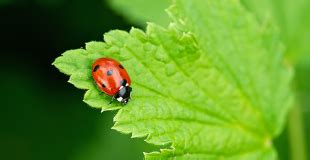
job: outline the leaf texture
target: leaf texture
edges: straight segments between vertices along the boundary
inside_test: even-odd
[[[167,29],[153,23],[149,23],[145,32],[138,29],[132,28],[129,33],[124,31],[114,30],[104,35],[104,42],[88,42],[85,49],[71,50],[66,52],[60,57],[55,60],[54,65],[62,72],[71,76],[69,82],[78,88],[87,90],[84,101],[92,107],[100,108],[104,111],[119,109],[114,119],[115,123],[112,129],[137,137],[146,137],[146,142],[158,145],[162,145],[164,149],[159,152],[145,153],[146,159],[243,159],[276,159],[276,153],[271,140],[281,132],[291,101],[291,95],[289,89],[291,74],[290,70],[283,66],[283,50],[276,31],[271,23],[259,24],[253,16],[243,8],[237,0],[197,0],[193,1],[183,0],[176,0],[169,9],[169,14],[173,20]],[[111,57],[120,61],[127,70],[132,80],[133,95],[132,100],[125,106],[115,103],[108,105],[110,97],[101,94],[92,81],[91,72],[91,65],[98,57]]]

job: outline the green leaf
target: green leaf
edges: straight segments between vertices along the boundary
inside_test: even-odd
[[[166,26],[170,21],[168,16],[165,12],[164,10],[169,7],[170,3],[171,5],[171,0],[157,0],[153,1],[137,0],[109,0],[110,5],[117,11],[124,16],[130,21],[136,24],[143,26],[145,26],[146,22],[153,22]]]
[[[285,55],[288,62],[294,65],[294,70],[295,74],[294,81],[294,88],[296,99],[295,104],[295,108],[291,110],[289,117],[288,129],[289,135],[289,141],[290,147],[285,147],[290,149],[290,159],[307,160],[307,153],[310,153],[306,146],[306,140],[308,137],[308,145],[310,141],[309,137],[302,136],[307,133],[306,128],[310,128],[307,125],[303,126],[302,121],[306,121],[303,117],[309,117],[306,112],[300,112],[309,108],[308,100],[310,95],[307,89],[303,84],[309,84],[309,72],[304,72],[310,70],[310,47],[309,43],[310,39],[310,12],[309,8],[310,4],[310,0],[261,0],[257,1],[249,0],[242,0],[243,4],[258,17],[259,20],[263,22],[267,19],[273,19],[273,21],[277,23],[281,31],[281,37],[286,45]],[[303,124],[310,124],[306,122]]]
[[[308,45],[310,40],[310,9],[309,11],[310,1],[308,0],[272,0],[274,1],[266,0],[255,1],[249,0],[241,0],[250,10],[254,12],[257,16],[262,22],[266,17],[270,17],[275,20],[280,28],[282,37],[287,47],[287,56],[294,64],[299,63],[299,61],[303,61],[307,58],[309,62],[310,60],[309,56],[310,50],[310,46]]]
[[[146,142],[162,146],[164,149],[159,152],[145,153],[146,159],[245,159],[276,159],[276,153],[272,144],[272,138],[276,137],[282,130],[292,97],[289,88],[291,77],[291,70],[283,65],[283,50],[276,30],[271,23],[260,24],[237,0],[198,0],[194,1],[178,0],[169,8],[169,13],[174,21],[167,29],[153,23],[149,23],[145,32],[134,28],[128,33],[124,31],[114,30],[104,35],[104,42],[92,42],[87,44],[85,49],[81,49],[68,51],[54,61],[54,65],[62,72],[71,76],[69,82],[82,89],[88,89],[83,100],[91,106],[107,110],[120,109],[114,118],[115,124],[112,128],[123,133],[130,134],[134,137],[146,137]],[[133,95],[132,100],[125,106],[115,103],[108,105],[110,97],[101,94],[91,80],[91,62],[100,57],[111,57],[120,61],[127,70],[132,80]]]

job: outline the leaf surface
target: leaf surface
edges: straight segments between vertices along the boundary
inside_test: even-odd
[[[278,135],[282,130],[291,99],[289,84],[291,77],[290,71],[283,66],[282,58],[283,54],[282,48],[277,32],[271,24],[259,24],[253,16],[243,8],[237,0],[197,0],[193,1],[183,0],[177,0],[169,9],[169,13],[173,20],[167,29],[153,23],[149,23],[145,32],[134,28],[128,33],[124,31],[114,30],[104,35],[104,42],[91,42],[87,44],[85,49],[72,50],[66,52],[53,63],[62,72],[71,76],[69,82],[79,88],[88,90],[85,95],[84,101],[91,106],[105,110],[120,109],[114,118],[115,124],[113,128],[123,133],[130,134],[134,137],[146,137],[146,142],[158,145],[163,145],[164,149],[159,152],[145,153],[146,159],[246,159],[276,159],[276,154],[272,144],[272,138]],[[111,57],[120,61],[127,70],[132,80],[133,95],[132,100],[125,106],[115,103],[108,105],[110,97],[101,94],[92,81],[91,72],[91,65],[98,57]]]
[[[163,25],[165,26],[169,24],[169,18],[167,14],[165,13],[165,9],[169,7],[171,0],[155,0],[151,1],[139,0],[108,0],[109,4],[117,11],[130,21],[136,24],[143,26],[145,26],[146,22],[154,22],[158,24]]]
[[[243,4],[250,10],[255,13],[258,18],[263,22],[267,19],[271,19],[276,22],[281,30],[281,34],[287,48],[286,55],[291,62],[295,65],[299,63],[303,63],[305,60],[310,61],[310,55],[309,57],[310,50],[310,46],[308,45],[310,40],[310,20],[309,16],[310,14],[310,10],[308,9],[310,5],[310,1],[306,0],[275,0],[271,1],[267,0],[254,1],[248,0],[242,0]]]

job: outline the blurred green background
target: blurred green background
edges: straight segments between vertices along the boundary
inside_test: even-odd
[[[1,50],[1,77],[0,146],[0,160],[92,160],[137,159],[143,159],[143,151],[151,151],[152,146],[146,145],[143,140],[131,139],[129,135],[124,135],[110,129],[113,124],[113,117],[116,112],[108,112],[102,113],[98,110],[92,109],[82,102],[84,91],[77,89],[67,82],[68,77],[60,73],[51,63],[63,52],[69,49],[84,47],[85,42],[96,40],[102,41],[103,33],[113,29],[129,30],[132,25],[116,13],[112,11],[105,1],[99,0],[91,0],[87,1],[81,0],[29,0],[25,1],[4,0],[0,2]]]
[[[87,106],[82,100],[84,91],[75,88],[66,82],[69,79],[50,64],[65,50],[83,47],[86,42],[96,40],[101,41],[103,33],[113,29],[129,30],[133,26],[144,26],[143,21],[150,20],[147,14],[141,19],[136,19],[132,15],[128,20],[122,16],[122,12],[117,12],[104,0],[22,0],[0,0],[1,50],[2,55],[0,59],[2,76],[0,85],[1,89],[0,134],[0,160],[55,160],[94,160],[143,159],[143,151],[151,151],[158,148],[147,144],[140,139],[131,139],[129,135],[124,135],[110,129],[113,124],[112,120],[115,112],[107,112],[103,113]],[[310,126],[310,100],[310,60],[308,50],[304,49],[301,57],[294,58],[295,78],[293,86],[297,94],[296,98],[300,107],[302,124],[304,129],[305,141],[310,145]],[[287,160],[291,155],[289,130],[287,127],[282,135],[274,141],[278,150],[280,159]],[[299,30],[297,39],[303,39],[302,44],[310,43],[307,39],[309,30],[306,26],[305,30]],[[160,12],[158,23],[167,24],[168,21],[163,18],[165,12]],[[302,18],[302,22],[309,26],[310,14]],[[167,6],[166,0],[157,1],[164,4],[156,6],[160,8]],[[127,6],[119,7],[117,3],[112,5],[120,8],[125,11]],[[295,48],[303,48],[295,44],[291,50]],[[306,148],[306,152],[310,153],[310,149]]]

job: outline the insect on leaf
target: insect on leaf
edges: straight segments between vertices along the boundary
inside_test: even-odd
[[[166,29],[153,23],[149,23],[145,32],[134,28],[128,32],[115,30],[105,34],[103,42],[88,42],[85,49],[71,50],[66,52],[53,63],[62,72],[71,76],[69,82],[82,89],[88,89],[83,100],[90,106],[107,110],[120,109],[114,118],[115,124],[113,129],[137,137],[146,137],[146,142],[158,145],[163,145],[163,150],[145,154],[145,159],[226,159],[247,160],[276,159],[276,153],[271,140],[282,131],[291,100],[289,85],[292,72],[283,65],[283,50],[276,30],[271,23],[261,24],[257,22],[256,18],[245,9],[238,0],[197,0],[193,1],[183,0],[176,0],[169,9],[169,14],[173,21]],[[92,81],[91,72],[91,65],[98,57],[111,57],[121,62],[131,76],[133,92],[132,99],[126,106],[115,103],[108,105],[110,97],[101,94]]]

